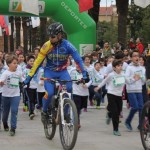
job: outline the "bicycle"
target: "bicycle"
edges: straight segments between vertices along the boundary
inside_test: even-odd
[[[68,93],[66,89],[66,83],[69,82],[78,81],[76,80],[61,80],[57,79],[41,78],[41,80],[45,80],[50,82],[54,84],[54,95],[52,98],[51,103],[48,108],[46,123],[45,121],[44,126],[45,135],[47,139],[52,140],[55,135],[56,130],[56,126],[59,125],[59,131],[61,143],[63,147],[64,150],[72,150],[74,147],[75,146],[78,134],[78,119],[77,110],[75,104],[71,99],[71,93]],[[58,90],[56,84],[56,83],[60,83],[63,85],[59,85]]]
[[[142,111],[141,120],[140,133],[142,144],[145,150],[150,150],[150,101],[149,101],[145,103],[143,108]]]

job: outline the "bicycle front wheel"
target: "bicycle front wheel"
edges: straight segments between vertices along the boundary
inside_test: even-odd
[[[140,134],[142,143],[145,150],[150,150],[150,102],[148,102],[150,101],[146,102],[143,108],[142,112],[141,121]]]
[[[64,149],[65,150],[72,150],[74,147],[76,143],[78,132],[78,119],[77,110],[75,105],[73,101],[69,99],[64,99],[64,103],[63,108],[64,118],[61,118],[59,126],[60,139],[63,147]]]
[[[52,107],[53,106],[49,105],[48,112],[48,116],[44,124],[44,129],[45,135],[47,139],[52,140],[55,135],[56,129],[56,125],[54,121],[53,116],[54,115],[52,111]],[[52,101],[55,101],[53,99],[55,98],[53,96]]]

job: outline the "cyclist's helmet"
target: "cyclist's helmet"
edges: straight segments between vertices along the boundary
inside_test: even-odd
[[[52,24],[48,26],[48,36],[52,37],[56,35],[58,35],[58,34],[63,32],[63,25],[61,23],[57,22],[58,23],[52,23]]]

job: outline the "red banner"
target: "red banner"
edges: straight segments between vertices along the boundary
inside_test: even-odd
[[[79,6],[79,11],[82,12],[86,11],[92,8],[93,6],[93,0],[78,0]]]

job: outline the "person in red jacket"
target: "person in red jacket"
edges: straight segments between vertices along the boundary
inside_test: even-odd
[[[137,44],[136,47],[140,54],[142,55],[144,51],[144,46],[141,42],[141,39],[139,38],[137,38],[136,41]]]
[[[129,46],[130,50],[134,50],[136,47],[135,43],[134,42],[132,37],[129,41]]]

